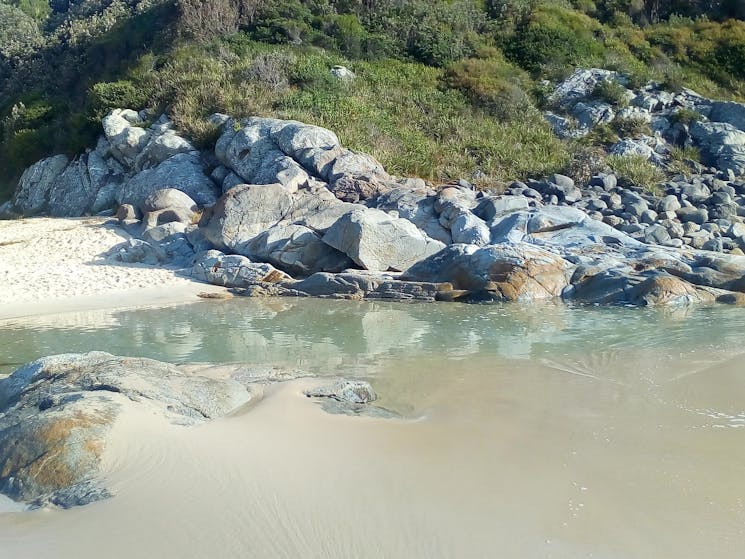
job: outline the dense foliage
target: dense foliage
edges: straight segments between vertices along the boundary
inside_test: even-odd
[[[121,106],[167,110],[181,127],[203,144],[214,140],[214,132],[203,118],[216,110],[241,116],[256,114],[291,117],[334,128],[348,146],[373,153],[395,174],[415,174],[439,181],[463,177],[490,185],[521,176],[542,174],[575,166],[589,146],[565,144],[553,138],[539,111],[545,90],[542,81],[559,79],[577,66],[605,67],[626,73],[634,84],[656,79],[675,89],[684,85],[713,96],[736,99],[745,97],[745,21],[745,0],[412,0],[51,0],[0,0],[0,199],[24,167],[44,155],[59,151],[74,153],[91,144],[100,130],[97,120],[110,108]],[[352,69],[359,77],[351,83],[332,79],[328,68],[339,63]],[[610,84],[595,94],[613,101],[614,92]],[[632,132],[636,122],[623,123]],[[608,130],[609,135],[628,130]]]

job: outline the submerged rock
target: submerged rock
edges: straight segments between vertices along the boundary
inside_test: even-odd
[[[305,395],[309,397],[322,398],[330,398],[342,402],[357,404],[366,404],[377,400],[377,395],[370,384],[365,381],[344,379],[340,379],[332,385],[319,387],[306,391]]]
[[[109,490],[99,480],[103,456],[111,430],[127,410],[139,408],[173,423],[186,426],[198,424],[227,414],[250,400],[253,394],[246,386],[230,378],[218,380],[185,373],[170,365],[148,359],[118,357],[102,352],[70,354],[43,358],[22,367],[0,382],[0,491],[14,500],[29,502],[39,505],[52,504],[63,507],[82,505],[109,496]]]

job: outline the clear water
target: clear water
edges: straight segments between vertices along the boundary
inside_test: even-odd
[[[428,504],[427,527],[466,557],[734,557],[745,557],[745,360],[745,308],[707,307],[678,311],[616,308],[572,307],[551,304],[490,306],[377,304],[313,300],[267,300],[239,299],[157,309],[69,314],[0,322],[0,373],[9,373],[20,364],[47,354],[99,350],[176,362],[247,362],[300,368],[319,376],[354,376],[371,379],[385,406],[423,421],[421,430],[401,433],[401,448],[390,442],[389,450],[402,459],[401,474],[409,477],[415,502]],[[400,498],[389,494],[378,488],[365,507],[370,511]],[[453,557],[441,547],[429,556]],[[420,479],[410,471],[430,472]]]

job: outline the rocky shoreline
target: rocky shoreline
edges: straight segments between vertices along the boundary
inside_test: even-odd
[[[671,177],[655,195],[608,172],[595,173],[585,185],[561,175],[510,184],[504,192],[478,190],[465,180],[436,188],[422,180],[391,177],[373,157],[343,148],[333,131],[297,122],[263,118],[235,120],[221,114],[210,117],[219,134],[214,150],[200,151],[177,133],[165,115],[149,125],[151,114],[116,109],[102,121],[104,133],[96,148],[71,161],[63,154],[40,161],[26,171],[12,200],[0,208],[4,217],[41,215],[76,216],[112,211],[134,237],[112,252],[122,262],[180,267],[196,280],[233,288],[248,296],[303,296],[410,301],[528,301],[553,298],[591,304],[665,305],[700,302],[745,303],[745,122],[745,105],[710,101],[687,90],[674,95],[649,85],[634,91],[626,88],[622,77],[603,70],[578,70],[551,93],[553,112],[545,114],[558,135],[580,137],[607,123],[633,119],[646,125],[652,134],[623,138],[608,148],[611,155],[640,157],[668,169],[673,147],[696,146],[708,167],[690,161],[690,173]],[[614,83],[628,107],[620,108],[596,97],[598,83]]]

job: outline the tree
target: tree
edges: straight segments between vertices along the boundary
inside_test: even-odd
[[[42,41],[42,36],[35,21],[19,9],[7,4],[0,3],[0,58],[10,59],[30,54]]]

